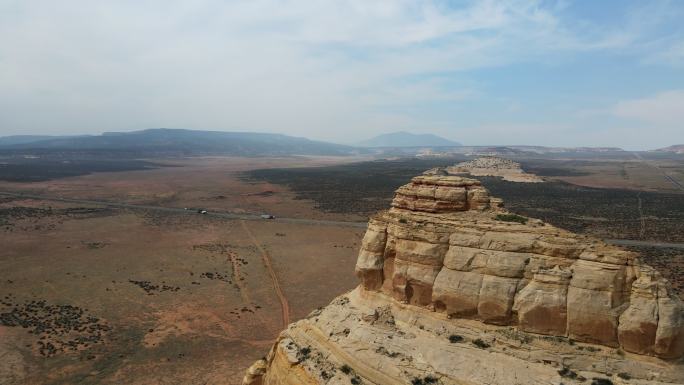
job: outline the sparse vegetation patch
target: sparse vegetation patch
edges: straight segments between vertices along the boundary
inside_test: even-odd
[[[510,222],[525,224],[527,223],[528,219],[522,216],[515,214],[500,214],[496,215],[495,219],[499,221]]]
[[[163,292],[167,291],[176,292],[180,290],[180,287],[176,286],[170,286],[163,283],[160,285],[153,284],[149,281],[145,281],[129,280],[129,282],[143,289],[148,295],[152,295],[156,292]]]
[[[0,304],[11,307],[11,310],[0,313],[0,325],[7,327],[20,327],[37,336],[36,346],[39,354],[45,357],[50,357],[62,352],[73,352],[82,350],[93,344],[101,343],[105,335],[110,331],[111,327],[97,317],[90,315],[83,309],[76,306],[66,305],[49,304],[44,300],[34,300],[21,303],[15,303],[11,295],[6,295]]]
[[[593,378],[592,381],[591,385],[613,385],[613,383],[611,380],[604,378]]]

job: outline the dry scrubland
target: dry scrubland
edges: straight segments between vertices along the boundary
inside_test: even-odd
[[[547,183],[514,183],[491,177],[476,177],[496,196],[504,199],[507,207],[516,212],[547,221],[562,228],[603,238],[648,240],[684,243],[684,192],[657,170],[642,162],[634,161],[634,167],[642,171],[651,170],[648,178],[625,176],[619,188],[598,187],[569,183],[566,179],[580,177],[595,181],[608,181],[624,162],[609,160],[561,160],[517,159],[526,170],[547,178]],[[290,186],[299,198],[313,200],[321,211],[333,213],[371,213],[388,207],[394,190],[414,176],[429,168],[459,162],[462,158],[442,159],[437,158],[370,162],[317,168],[267,169],[248,172],[250,178]],[[678,171],[684,170],[684,160],[667,160],[658,164],[671,164],[670,169]]]
[[[274,338],[283,328],[283,297],[287,303],[289,321],[297,320],[358,284],[353,271],[363,228],[287,224],[276,221],[234,221],[189,213],[173,214],[0,197],[0,357],[0,384],[144,383],[201,384],[238,384],[246,366],[266,353]],[[465,158],[382,161],[352,163],[360,158],[293,158],[198,158],[186,160],[147,160],[157,168],[78,176],[37,182],[0,182],[0,191],[21,191],[47,195],[238,213],[271,213],[281,217],[365,221],[369,213],[388,207],[394,189],[430,167],[452,164]],[[564,228],[605,237],[683,242],[684,197],[662,173],[681,181],[683,168],[680,160],[603,160],[597,161],[516,159],[524,168],[550,179],[552,183],[526,185],[481,178],[494,196],[502,196],[512,211],[543,219]],[[682,249],[641,248],[650,262],[677,285],[682,288]],[[271,271],[275,273],[282,294],[274,288]]]
[[[152,211],[109,209],[43,201],[3,198],[0,202],[0,269],[3,273],[0,286],[0,384],[149,383],[206,384],[237,384],[246,366],[263,355],[286,322],[300,318],[355,285],[353,267],[362,230],[345,227],[297,225],[265,221],[231,221],[194,214],[169,214]],[[252,161],[211,159],[192,161],[187,169],[180,167],[122,173],[100,174],[29,184],[4,184],[3,190],[22,188],[48,194],[196,207],[239,212],[270,212],[300,216],[332,217],[317,212],[304,201],[291,202],[290,195],[278,186],[244,183],[232,177],[234,170],[248,168]],[[288,307],[287,320],[283,319],[281,302],[264,259],[266,253]],[[289,164],[311,163],[315,161],[297,159]]]
[[[504,199],[506,207],[511,211],[548,222],[563,229],[607,239],[630,239],[648,242],[663,242],[684,243],[684,192],[666,176],[680,175],[684,169],[684,159],[676,156],[674,159],[638,160],[594,159],[590,160],[562,159],[514,159],[522,164],[524,169],[548,179],[546,183],[514,183],[491,177],[477,177],[493,195]],[[311,168],[264,169],[247,172],[248,178],[289,186],[299,199],[313,200],[320,211],[332,213],[371,213],[388,207],[395,189],[426,169],[447,165],[462,161],[462,157],[443,158],[379,161]],[[634,247],[647,263],[659,268],[678,290],[680,295],[684,295],[680,288],[684,286],[684,248]],[[619,173],[625,165],[638,170],[639,174]],[[591,187],[587,181],[604,182],[604,187]],[[570,179],[584,177],[584,182]]]

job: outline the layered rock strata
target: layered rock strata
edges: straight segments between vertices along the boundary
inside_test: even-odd
[[[621,382],[651,384],[684,383],[684,307],[658,272],[640,263],[636,255],[605,243],[505,212],[478,181],[455,176],[434,174],[420,176],[398,189],[390,210],[371,218],[355,267],[361,283],[357,289],[285,330],[265,361],[259,361],[245,378],[245,384],[428,384],[546,384],[571,383],[596,377]]]
[[[492,176],[501,177],[505,180],[513,182],[534,183],[543,182],[543,179],[533,174],[525,172],[521,167],[520,163],[507,159],[491,156],[483,156],[470,161],[462,162],[446,168],[447,173],[452,174],[469,174],[473,176]]]

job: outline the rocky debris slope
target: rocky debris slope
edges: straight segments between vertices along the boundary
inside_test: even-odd
[[[636,255],[599,241],[565,231],[544,223],[505,212],[476,180],[446,175],[422,175],[398,189],[390,210],[371,218],[355,268],[362,284],[283,332],[267,357],[254,365],[243,380],[247,385],[308,384],[564,384],[581,383],[684,384],[684,307],[658,272],[640,263]]]
[[[473,176],[492,176],[501,177],[505,180],[515,182],[536,183],[543,182],[543,179],[535,175],[522,170],[520,163],[507,159],[490,156],[484,156],[473,160],[460,163],[446,168],[447,174],[469,174]]]

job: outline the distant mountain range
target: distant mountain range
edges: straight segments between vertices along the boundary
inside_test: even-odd
[[[0,137],[0,147],[4,147],[8,146],[19,145],[35,142],[56,139],[62,139],[70,137],[68,136],[59,136],[37,135],[16,135],[10,136]]]
[[[383,134],[350,146],[279,134],[244,132],[207,131],[180,129],[157,128],[130,132],[110,132],[99,135],[64,136],[30,135],[21,135],[0,137],[0,151],[18,153],[52,154],[61,153],[78,153],[87,155],[100,156],[109,152],[113,155],[134,157],[224,155],[243,156],[316,155],[348,155],[361,154],[389,156],[440,155],[456,153],[464,154],[499,155],[576,153],[601,155],[626,152],[620,148],[606,147],[554,147],[519,145],[489,146],[464,146],[457,142],[431,134],[415,134],[403,131]],[[684,154],[684,145],[674,145],[653,151]]]
[[[663,152],[671,152],[679,154],[684,154],[684,144],[680,144],[678,145],[674,145],[667,147],[654,150],[652,151]]]
[[[452,147],[461,146],[461,144],[432,134],[416,134],[400,131],[401,132],[396,132],[379,135],[370,139],[357,143],[358,146],[363,147]]]
[[[226,132],[160,128],[129,132],[113,132],[100,135],[63,137],[29,136],[17,136],[0,138],[0,149],[25,150],[112,151],[123,151],[144,154],[165,155],[229,155],[252,156],[275,155],[347,155],[359,152],[354,147],[277,134],[241,132]]]

